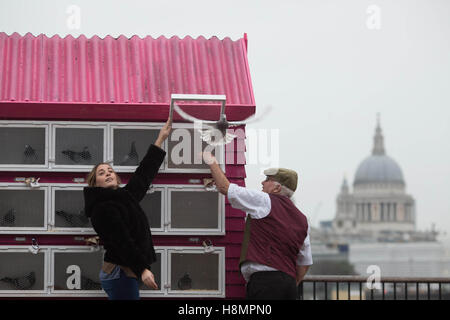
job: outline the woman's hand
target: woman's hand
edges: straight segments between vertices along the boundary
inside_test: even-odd
[[[143,273],[142,271],[141,279],[146,286],[153,289],[157,290],[158,288],[158,286],[155,281],[153,273],[148,269],[144,269]]]
[[[161,129],[159,133],[159,135],[154,144],[156,146],[160,148],[161,148],[163,142],[166,140],[170,133],[172,128],[172,120],[170,117],[165,124]]]

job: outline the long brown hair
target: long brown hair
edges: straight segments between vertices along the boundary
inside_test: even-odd
[[[96,185],[96,173],[97,169],[100,165],[105,164],[111,167],[112,168],[110,164],[108,163],[98,163],[98,164],[94,166],[94,167],[91,171],[87,176],[87,182],[89,187],[95,187]],[[114,174],[115,174],[118,185],[119,185],[122,183],[120,178],[114,170],[113,169]]]

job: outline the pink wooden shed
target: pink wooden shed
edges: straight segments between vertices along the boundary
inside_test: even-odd
[[[165,38],[112,36],[87,38],[83,35],[76,38],[69,35],[63,38],[56,35],[50,38],[42,34],[35,36],[29,33],[23,36],[16,33],[10,35],[0,32],[0,121],[39,121],[130,122],[162,122],[167,120],[171,94],[197,94],[226,95],[226,114],[228,120],[242,120],[255,113],[255,102],[247,57],[247,36],[237,40],[199,37],[194,39],[189,36],[182,39],[177,37]],[[226,199],[225,204],[225,235],[154,235],[155,246],[180,246],[187,247],[200,244],[205,240],[211,241],[213,245],[225,247],[225,298],[230,299],[245,297],[244,281],[237,270],[245,220],[243,212],[232,208]],[[29,244],[32,236],[41,246],[64,246],[81,245],[73,235],[55,234],[43,232],[38,233],[20,234],[0,232],[0,246],[11,246]],[[86,176],[86,171],[31,170],[25,171],[4,170],[0,169],[0,183],[16,183],[18,177],[39,176],[41,184],[70,182]],[[209,173],[171,173],[163,172],[157,176],[155,184],[187,184],[196,179],[210,177]],[[231,182],[244,186],[246,177],[244,164],[226,164],[226,174]],[[194,115],[201,115],[203,119],[217,120],[218,111],[213,107],[195,106],[191,109]],[[234,140],[232,148],[228,144],[225,151],[233,154],[233,158],[242,157],[244,150]],[[120,174],[124,183],[130,177],[129,171]],[[182,122],[181,118],[175,115],[175,122]],[[23,238],[24,243],[18,242],[17,238]]]

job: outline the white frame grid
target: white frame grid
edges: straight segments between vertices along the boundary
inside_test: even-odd
[[[49,167],[49,145],[50,140],[49,127],[46,122],[28,121],[10,121],[0,120],[0,127],[7,128],[45,128],[45,147],[44,145],[45,155],[44,164],[0,164],[0,169],[7,171],[32,170],[39,169],[37,170],[45,169]]]
[[[63,171],[89,171],[95,166],[91,164],[89,165],[60,165],[56,164],[56,129],[62,128],[63,129],[94,129],[103,130],[103,157],[102,162],[106,162],[108,153],[108,146],[110,139],[108,135],[109,134],[107,128],[108,126],[103,123],[97,122],[74,122],[58,121],[60,122],[50,123],[51,133],[50,156],[48,160],[50,164],[50,169],[63,169]]]
[[[80,290],[82,289],[55,290],[54,286],[55,282],[55,253],[84,253],[97,252],[101,251],[101,247],[77,246],[52,246],[47,249],[50,255],[50,259],[49,278],[48,284],[49,294],[57,296],[76,296],[81,297],[85,296],[94,297],[107,297],[106,293],[102,290]],[[100,265],[98,271],[100,271]]]
[[[155,246],[155,251],[161,254],[161,282],[159,290],[140,290],[140,297],[164,297],[168,298],[175,297],[206,297],[225,298],[225,247],[213,247],[213,252],[206,252],[204,247],[180,246]],[[170,290],[171,260],[171,253],[202,254],[217,254],[219,259],[218,266],[218,290],[214,291],[206,290]],[[44,253],[44,290],[0,290],[0,297],[102,297],[106,298],[107,296],[103,290],[54,290],[55,264],[55,253],[61,252],[68,253],[82,253],[97,252],[103,250],[102,246],[97,247],[89,246],[39,246],[39,253]],[[30,250],[30,245],[18,245],[10,246],[0,245],[0,254],[6,252],[17,252],[33,254]]]
[[[167,260],[168,265],[167,268],[167,278],[166,282],[167,294],[174,297],[186,297],[193,296],[212,297],[216,297],[225,298],[225,247],[213,247],[213,252],[205,252],[205,248],[191,247],[166,247],[168,259]],[[219,254],[218,269],[218,291],[206,290],[171,290],[171,282],[170,284],[172,258],[171,257],[171,253],[196,254]]]
[[[151,228],[152,235],[225,235],[225,197],[216,191],[206,191],[202,185],[152,184],[147,193],[151,193],[153,189],[161,192],[161,228]],[[200,192],[215,192],[218,196],[218,206],[217,210],[218,228],[209,229],[207,228],[170,228],[171,214],[171,191]],[[25,183],[0,183],[0,190],[23,190],[27,191],[40,190],[44,190],[44,227],[8,227],[0,226],[0,232],[3,234],[28,234],[32,232],[36,234],[79,235],[92,235],[96,234],[94,228],[82,228],[76,227],[72,228],[55,226],[55,191],[60,190],[73,190],[82,192],[83,188],[87,186],[86,184],[76,183],[43,183],[37,188],[26,187]]]
[[[44,253],[44,279],[43,283],[44,289],[42,290],[0,290],[0,297],[31,297],[47,295],[48,294],[49,274],[48,270],[50,265],[49,257],[46,249],[42,250],[40,248],[39,253]],[[10,246],[0,245],[0,255],[5,252],[10,253],[10,252],[27,253],[31,255],[33,254],[30,250],[30,246],[20,245],[14,246]]]
[[[107,156],[107,162],[110,163],[113,168],[116,172],[134,172],[138,166],[119,166],[114,164],[114,130],[116,129],[147,130],[151,131],[158,130],[158,134],[163,125],[157,123],[137,124],[136,123],[130,124],[121,123],[115,124],[117,123],[108,124],[109,128],[109,138],[110,136],[109,145],[109,152]],[[164,151],[168,150],[166,145],[167,141],[164,141],[162,146],[161,146]],[[163,171],[164,167],[162,165],[159,171]],[[152,142],[153,141],[149,141],[149,147]]]
[[[216,191],[206,191],[204,187],[197,185],[167,185],[167,209],[165,221],[167,225],[165,229],[166,234],[177,235],[225,235],[225,199],[223,195]],[[171,212],[171,194],[173,191],[194,192],[215,192],[218,196],[218,200],[217,217],[218,227],[217,229],[197,228],[171,228],[170,225],[172,219]]]
[[[49,217],[48,215],[49,211],[49,190],[48,186],[42,186],[38,188],[32,188],[16,183],[17,184],[7,183],[0,183],[0,190],[5,190],[9,191],[14,190],[35,191],[39,190],[44,191],[44,216],[43,227],[10,227],[0,226],[0,233],[5,234],[26,234],[30,232],[38,232],[36,233],[48,232],[48,228],[49,224],[48,225]]]
[[[88,172],[92,169],[93,165],[56,165],[55,160],[56,128],[91,129],[103,129],[103,140],[104,144],[103,149],[103,161],[112,164],[114,143],[113,138],[113,131],[115,128],[126,129],[140,129],[159,130],[163,127],[164,123],[158,122],[142,123],[144,122],[98,122],[76,121],[28,121],[0,120],[0,127],[28,127],[33,128],[44,127],[46,131],[45,160],[45,165],[32,165],[16,164],[0,165],[0,171],[36,171],[37,168],[42,172]],[[159,171],[163,173],[210,173],[210,169],[169,168],[168,158],[169,154],[167,139],[163,144],[162,147],[167,154]],[[221,169],[225,172],[226,168],[225,163],[225,146],[222,145],[217,148],[219,154],[215,156],[219,161]],[[118,172],[124,172],[133,173],[137,166],[112,166]],[[193,123],[173,123],[172,128],[196,129]],[[149,146],[153,142],[149,140]]]
[[[200,169],[178,168],[169,168],[169,142],[168,140],[170,137],[166,141],[166,149],[167,155],[164,159],[164,172],[171,173],[210,173],[210,168],[204,169]],[[219,162],[219,165],[224,172],[226,168],[224,160],[225,158],[225,147],[226,146],[222,145],[217,147],[219,155],[216,154],[216,158]],[[179,129],[191,129],[195,130],[194,124],[180,123],[173,123],[172,130]],[[193,154],[194,158],[196,156]],[[203,142],[199,142],[200,144]]]
[[[83,188],[88,185],[72,184],[63,184],[57,183],[59,184],[50,184],[50,195],[49,204],[50,202],[48,225],[49,226],[48,231],[49,232],[61,234],[90,234],[95,233],[94,228],[83,228],[75,227],[71,228],[67,227],[58,227],[55,225],[56,221],[56,211],[55,204],[56,198],[55,194],[57,190],[68,191],[79,191],[83,192]]]

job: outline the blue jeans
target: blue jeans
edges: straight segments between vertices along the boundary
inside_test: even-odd
[[[109,300],[140,300],[139,291],[139,287],[138,280],[135,278],[127,277],[123,270],[117,266],[110,275],[100,270],[100,275],[101,285],[103,289],[107,294]]]

